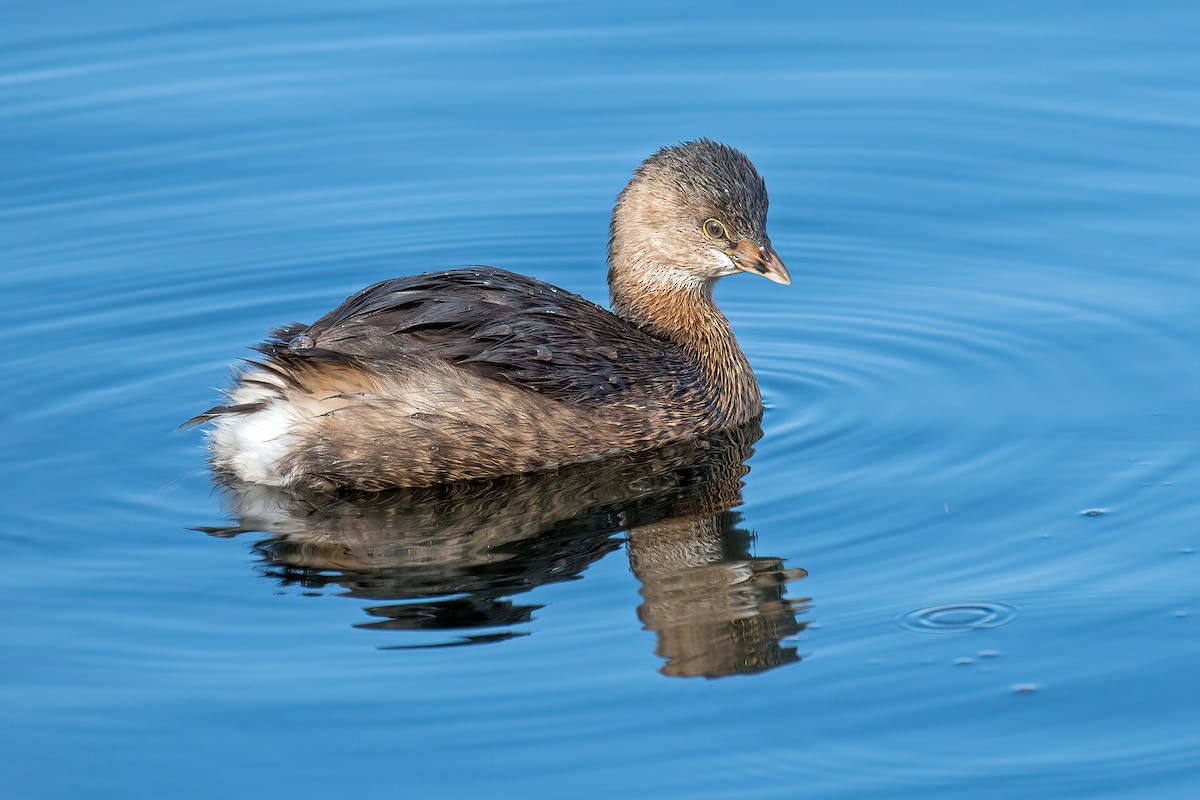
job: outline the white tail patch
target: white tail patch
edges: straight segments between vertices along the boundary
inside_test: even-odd
[[[230,404],[262,403],[264,408],[246,413],[232,413],[218,417],[209,435],[213,460],[217,466],[251,482],[274,486],[284,486],[294,477],[287,465],[289,455],[293,455],[298,444],[298,432],[304,429],[310,415],[288,400],[283,384],[278,377],[269,372],[256,370],[244,375],[230,395]]]

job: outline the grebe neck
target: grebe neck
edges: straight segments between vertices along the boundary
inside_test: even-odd
[[[695,278],[675,269],[665,269],[652,264],[643,264],[631,270],[614,267],[609,276],[613,312],[657,337],[675,344],[695,362],[704,378],[709,394],[709,402],[731,422],[748,420],[758,416],[762,410],[760,391],[752,370],[737,341],[730,323],[713,301],[714,279]]]

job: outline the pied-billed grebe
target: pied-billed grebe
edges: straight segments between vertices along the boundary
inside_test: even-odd
[[[521,473],[640,451],[747,422],[763,412],[759,388],[729,324],[711,299],[715,280],[744,270],[787,285],[791,278],[765,233],[768,196],[762,179],[746,156],[723,144],[703,139],[659,150],[643,162],[617,200],[612,219],[609,253],[612,312],[548,283],[490,267],[451,270],[383,281],[359,292],[311,326],[295,324],[277,330],[227,392],[228,402],[193,419],[214,422],[210,435],[212,465],[218,473],[248,482],[308,490],[414,487]]]

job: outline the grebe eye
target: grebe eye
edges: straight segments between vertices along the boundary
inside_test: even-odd
[[[716,240],[728,240],[729,236],[725,227],[721,222],[713,218],[709,218],[703,224],[703,231],[708,238]]]

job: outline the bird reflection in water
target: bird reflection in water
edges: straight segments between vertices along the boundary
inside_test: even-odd
[[[575,579],[591,564],[621,546],[624,531],[632,570],[641,583],[640,620],[657,635],[657,654],[665,660],[664,675],[713,677],[758,672],[800,659],[788,641],[807,625],[796,617],[807,609],[808,598],[788,599],[785,584],[805,576],[805,570],[785,568],[781,558],[752,556],[753,535],[737,526],[745,463],[762,431],[756,421],[717,438],[674,445],[640,456],[486,481],[383,493],[305,497],[256,486],[225,485],[224,497],[236,525],[205,531],[222,536],[260,530],[268,536],[254,545],[263,560],[265,574],[287,584],[317,589],[334,586],[350,597],[386,602],[364,609],[374,620],[357,626],[370,629],[455,631],[455,639],[421,647],[487,642],[524,635],[513,627],[529,621],[539,606],[512,599],[545,584]]]

